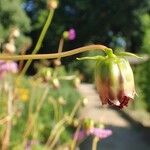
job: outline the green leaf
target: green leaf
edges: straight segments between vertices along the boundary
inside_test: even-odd
[[[115,54],[118,56],[124,56],[122,57],[127,56],[135,57],[139,59],[143,59],[143,57],[137,55],[129,52],[119,52]]]
[[[102,56],[94,56],[92,57],[87,57],[75,58],[78,60],[102,60],[106,58]]]

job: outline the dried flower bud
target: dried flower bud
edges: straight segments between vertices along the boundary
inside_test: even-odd
[[[54,59],[53,62],[54,66],[60,66],[61,64],[61,60],[59,59]]]
[[[78,77],[76,77],[73,81],[75,87],[78,88],[81,82],[80,78]]]
[[[86,106],[88,103],[89,102],[87,98],[84,98],[82,102],[83,106]]]
[[[52,81],[52,83],[54,87],[54,88],[58,89],[60,87],[60,83],[58,79],[56,78],[55,77]]]
[[[4,53],[8,53],[11,54],[15,53],[16,49],[15,45],[13,44],[15,43],[10,42],[5,44],[4,43],[3,49]]]
[[[58,100],[59,104],[62,105],[66,105],[66,99],[65,101],[63,97],[59,97]]]
[[[52,77],[52,70],[50,68],[46,67],[42,68],[40,71],[40,75],[43,79],[45,82],[50,81]]]
[[[48,9],[56,9],[57,8],[59,3],[58,0],[48,0],[47,7],[48,5]]]
[[[12,38],[16,38],[20,36],[20,30],[16,27],[12,28],[12,30],[10,36]]]
[[[102,102],[102,104],[109,104],[114,105],[120,108],[122,108],[125,106],[127,106],[129,100],[134,99],[135,93],[134,78],[132,70],[128,61],[125,59],[121,57],[116,57],[118,56],[113,55],[113,57],[104,57],[106,58],[102,60],[97,62],[96,68],[95,75],[96,84],[99,95]]]
[[[73,123],[74,127],[77,127],[79,124],[79,120],[75,118],[74,120],[73,118]]]

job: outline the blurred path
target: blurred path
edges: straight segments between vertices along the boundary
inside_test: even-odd
[[[114,134],[110,137],[104,140],[102,140],[99,146],[98,150],[150,150],[150,126],[148,127],[144,127],[141,123],[136,120],[135,120],[128,114],[122,111],[113,109],[108,107],[101,107],[101,104],[97,93],[93,85],[89,84],[81,84],[79,88],[78,89],[80,93],[84,96],[88,98],[89,101],[87,105],[81,110],[80,111],[80,118],[86,118],[84,117],[92,118],[97,121],[101,121],[102,123],[106,124],[107,127],[112,129]],[[88,138],[86,141],[81,144],[80,150],[91,150],[91,146],[92,138]],[[150,119],[146,121],[150,124]],[[146,119],[149,119],[149,115],[148,118]],[[143,118],[139,119],[142,120]]]

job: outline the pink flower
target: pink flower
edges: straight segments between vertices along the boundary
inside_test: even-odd
[[[74,40],[76,37],[76,33],[75,29],[71,28],[72,29],[69,29],[68,33],[69,31],[68,39],[70,40]]]
[[[94,128],[93,132],[91,134],[96,136],[100,138],[101,139],[107,138],[108,137],[112,135],[112,130],[108,129],[106,129]]]
[[[74,28],[69,29],[68,31],[64,31],[63,34],[63,38],[67,40],[74,40],[76,37],[76,32]]]
[[[1,78],[5,75],[3,74],[10,73],[17,73],[18,71],[18,67],[17,63],[12,61],[8,61],[0,60],[0,78]]]
[[[112,130],[108,129],[95,128],[91,128],[93,129],[89,130],[89,132],[87,132],[84,130],[80,130],[80,131],[75,133],[74,136],[75,139],[77,139],[77,141],[81,141],[83,139],[87,136],[92,135],[98,137],[100,139],[104,139],[112,135]]]

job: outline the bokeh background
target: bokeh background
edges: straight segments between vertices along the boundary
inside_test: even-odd
[[[68,31],[70,28],[74,28],[76,32],[76,37],[73,41],[66,40],[64,44],[63,51],[66,51],[83,46],[93,44],[102,44],[112,48],[115,52],[120,51],[127,51],[135,53],[142,56],[143,55],[149,58],[150,52],[150,1],[148,0],[93,0],[59,0],[58,8],[55,11],[51,25],[47,32],[39,52],[37,53],[56,53],[58,49],[58,45],[60,40],[63,35],[64,31]],[[16,39],[17,54],[20,54],[22,49],[26,48],[26,55],[31,53],[38,39],[49,12],[47,4],[47,0],[0,0],[0,49],[2,52],[3,43],[7,42],[10,31],[14,26],[20,29],[21,33],[20,37]],[[135,79],[137,95],[135,101],[129,107],[129,109],[144,111],[150,113],[150,59],[142,59],[131,63],[135,75]],[[64,66],[63,74],[72,73],[80,74],[82,82],[90,83],[94,83],[93,78],[93,70],[96,63],[89,61],[78,62],[75,57],[86,56],[92,56],[100,53],[93,51],[91,52],[87,52],[66,58],[61,59]],[[26,74],[28,76],[34,76],[37,72],[36,65],[40,61],[33,61]],[[68,89],[75,91],[71,89],[67,85],[63,92],[62,89],[55,94],[55,90],[54,90],[54,97],[59,98],[55,95],[67,95],[64,97],[69,98],[65,90]],[[26,79],[23,79],[20,84],[25,85]],[[14,137],[17,137],[16,132],[18,125],[14,131]],[[45,105],[45,112],[51,111]],[[72,94],[73,101],[75,101],[75,94]],[[67,133],[64,137],[68,140]],[[43,132],[44,139],[46,132]],[[145,121],[150,122],[150,119]],[[64,81],[63,84],[67,84]]]

